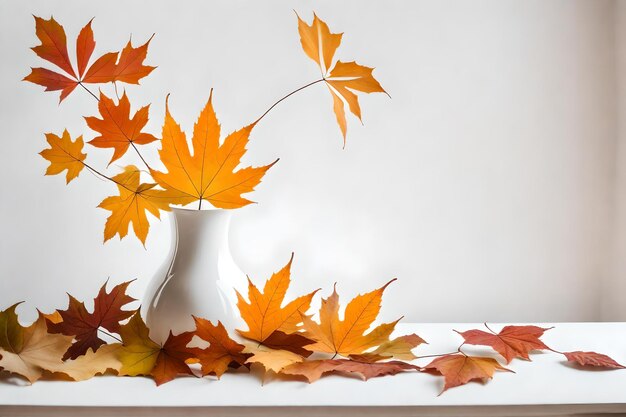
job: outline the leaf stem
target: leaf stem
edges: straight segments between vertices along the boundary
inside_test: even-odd
[[[325,81],[325,80],[324,76],[322,78],[315,81],[309,83],[289,93],[281,98],[269,107],[254,123],[255,124],[259,122],[261,120],[275,107],[280,103],[283,101],[296,93],[309,87],[320,82]]]
[[[143,157],[138,149],[134,143],[126,137],[126,135],[122,132],[141,160],[150,172],[151,168],[147,162]],[[79,80],[78,84],[86,91],[95,99],[100,103],[100,99],[90,90],[83,84]],[[117,92],[117,86],[114,82],[115,89],[115,93],[119,102],[119,96]]]

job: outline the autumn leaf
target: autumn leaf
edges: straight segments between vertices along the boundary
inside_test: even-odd
[[[490,332],[486,332],[481,330],[471,330],[463,332],[458,332],[465,340],[465,344],[489,346],[505,358],[506,362],[510,363],[513,358],[520,358],[530,360],[529,353],[533,350],[538,350],[549,349],[539,338],[549,329],[536,326],[506,326],[497,334],[487,327]]]
[[[16,311],[17,303],[0,313],[0,367],[6,371],[23,376],[31,383],[41,378],[44,371],[53,371],[62,365],[62,357],[72,343],[72,337],[47,333],[45,318],[40,314],[37,320],[28,327],[24,327],[19,323]]]
[[[109,370],[118,372],[122,364],[118,357],[121,347],[121,343],[114,343],[101,346],[95,351],[90,347],[84,355],[72,360],[66,361],[52,371],[62,373],[75,381],[81,381],[89,379],[100,374],[104,374]]]
[[[147,144],[159,139],[151,134],[142,131],[148,121],[149,105],[142,107],[130,119],[130,103],[126,93],[122,96],[117,105],[108,97],[101,92],[98,107],[102,119],[95,117],[85,117],[87,124],[91,129],[100,133],[100,136],[96,137],[88,143],[96,147],[103,148],[113,148],[114,152],[109,164],[123,156],[131,145],[135,147],[136,144]]]
[[[587,366],[608,368],[617,369],[622,369],[626,368],[626,367],[618,363],[610,357],[606,355],[594,352],[575,351],[571,352],[562,352],[569,362],[574,362],[581,366]]]
[[[175,190],[162,190],[153,188],[158,184],[150,183],[140,183],[140,171],[136,166],[130,165],[121,173],[111,178],[118,185],[119,195],[108,197],[101,202],[98,207],[112,211],[105,224],[104,237],[105,242],[117,234],[121,239],[127,235],[129,226],[131,222],[135,234],[144,245],[149,231],[149,223],[146,212],[150,213],[160,219],[160,210],[170,211],[170,204],[183,204],[188,201],[186,196]]]
[[[287,350],[277,349],[273,349],[263,345],[253,344],[247,344],[244,352],[250,354],[250,356],[246,362],[250,364],[255,363],[260,364],[267,371],[278,373],[286,367],[295,363],[301,362],[305,359],[301,355]]]
[[[322,359],[295,363],[283,368],[280,373],[288,375],[302,376],[310,383],[314,382],[326,373],[335,372],[354,374],[365,380],[375,377],[393,375],[412,370],[420,370],[419,366],[400,361],[374,362],[361,361],[342,359]]]
[[[298,332],[289,334],[279,330],[276,330],[269,335],[262,343],[266,346],[275,349],[280,349],[289,351],[308,358],[313,352],[305,348],[315,342]]]
[[[371,354],[384,356],[397,359],[410,361],[416,359],[416,357],[411,350],[426,342],[422,338],[415,334],[411,334],[409,335],[400,336],[392,340],[380,344],[376,349],[371,352]]]
[[[211,374],[220,377],[225,373],[229,366],[241,366],[245,365],[246,361],[250,356],[250,354],[243,353],[245,346],[236,342],[229,337],[228,333],[222,323],[218,321],[218,325],[213,325],[210,321],[200,318],[194,317],[196,328],[195,334],[202,339],[209,342],[209,346],[204,349],[196,348],[192,349],[195,357],[199,359],[202,369],[203,376]]]
[[[150,74],[155,67],[143,65],[150,40],[139,47],[133,48],[130,41],[120,53],[114,52],[105,54],[99,58],[88,68],[89,61],[94,51],[96,45],[91,25],[93,18],[81,29],[76,41],[76,58],[78,71],[75,71],[67,50],[67,38],[63,26],[56,22],[52,16],[48,21],[34,15],[35,20],[36,34],[41,44],[31,48],[39,57],[53,64],[66,73],[62,74],[45,68],[31,68],[31,72],[24,80],[46,87],[45,91],[61,91],[60,101],[63,101],[80,83],[105,83],[117,81],[134,84],[138,84],[140,79]]]
[[[194,336],[194,332],[185,332],[174,336],[171,331],[163,346],[156,343],[149,338],[149,331],[138,312],[130,319],[128,323],[122,326],[119,333],[122,338],[123,344],[119,354],[119,358],[122,364],[120,371],[120,375],[136,376],[140,375],[153,376],[157,386],[170,381],[179,375],[194,375],[185,361],[194,357],[192,348],[186,347]]]
[[[125,293],[131,281],[116,285],[107,294],[106,283],[101,287],[94,301],[93,313],[89,312],[83,303],[68,294],[69,304],[67,309],[58,311],[62,321],[56,323],[51,320],[47,321],[48,330],[52,333],[58,333],[68,336],[74,336],[75,342],[65,353],[63,359],[74,359],[86,353],[91,348],[95,353],[100,346],[107,342],[99,338],[98,332],[101,327],[109,332],[118,333],[120,329],[120,322],[135,314],[135,310],[123,310],[122,308],[136,300]]]
[[[290,274],[293,257],[293,253],[288,263],[279,271],[273,274],[271,278],[266,281],[262,292],[248,279],[248,303],[237,290],[237,306],[243,319],[248,326],[248,330],[237,330],[243,337],[263,343],[276,331],[280,331],[286,334],[294,333],[300,329],[301,317],[309,308],[312,299],[317,290],[297,298],[283,306],[284,300],[291,281]]]
[[[339,297],[335,288],[329,298],[323,299],[319,312],[319,323],[313,321],[310,317],[302,315],[303,322],[306,336],[317,342],[307,347],[311,350],[345,356],[362,353],[369,349],[388,342],[396,324],[400,320],[390,323],[382,324],[365,334],[379,314],[383,291],[395,278],[377,290],[355,297],[346,307],[343,321],[339,317]]]
[[[335,34],[331,33],[327,24],[321,20],[314,14],[313,22],[310,26],[298,16],[298,28],[304,52],[318,64],[324,81],[329,89],[333,100],[333,109],[345,143],[347,130],[347,124],[345,115],[344,102],[348,104],[350,111],[361,120],[361,111],[357,96],[354,91],[369,93],[379,92],[387,93],[372,75],[373,68],[360,65],[355,62],[348,62],[336,61],[333,66],[334,55],[341,42],[343,33]]]
[[[45,135],[50,148],[42,150],[39,154],[50,163],[46,171],[46,175],[56,175],[66,170],[66,183],[68,183],[78,176],[84,167],[84,161],[87,155],[82,152],[84,144],[81,136],[77,137],[75,141],[72,140],[68,131],[65,129],[61,137],[49,132]]]
[[[440,394],[451,388],[463,385],[473,380],[483,380],[491,379],[496,370],[514,372],[500,365],[498,361],[492,358],[468,356],[462,353],[445,355],[437,358],[423,368],[424,370],[429,371],[436,372],[444,376],[445,383],[443,389]]]
[[[130,40],[120,53],[118,61],[113,72],[111,81],[118,81],[131,84],[139,84],[139,80],[151,73],[156,67],[143,65],[143,61],[146,59],[148,46],[154,35],[145,43],[135,49],[132,45]]]
[[[160,158],[167,170],[166,173],[155,170],[151,171],[153,177],[163,189],[184,194],[191,201],[200,200],[199,209],[204,199],[217,208],[233,209],[245,206],[252,202],[240,195],[253,191],[255,186],[259,184],[266,171],[275,163],[257,168],[249,167],[236,170],[245,151],[254,123],[228,135],[220,146],[220,127],[212,103],[212,92],[195,125],[192,139],[193,156],[189,148],[186,137],[179,126],[170,114],[168,100],[166,100],[166,112],[162,135],[162,147],[159,152]]]

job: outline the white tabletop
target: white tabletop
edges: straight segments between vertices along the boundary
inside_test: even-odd
[[[56,408],[57,414],[67,416],[73,410],[85,411],[84,406],[105,414],[112,407],[131,407],[135,415],[144,415],[145,407],[159,407],[146,414],[153,415],[163,410],[185,409],[184,415],[189,416],[199,410],[220,410],[220,415],[228,415],[228,407],[236,407],[242,413],[263,407],[271,416],[281,415],[280,410],[293,410],[285,407],[317,407],[318,415],[337,415],[349,409],[355,410],[370,407],[388,407],[386,415],[416,415],[421,410],[472,410],[481,415],[507,407],[521,415],[536,413],[538,409],[554,412],[626,412],[626,370],[580,370],[566,363],[563,356],[549,352],[532,354],[532,362],[514,360],[509,366],[515,373],[499,372],[486,384],[472,382],[439,395],[443,385],[443,377],[413,372],[363,381],[335,375],[325,377],[313,384],[294,381],[268,381],[262,386],[258,373],[225,374],[222,379],[181,377],[158,388],[151,379],[138,377],[98,377],[82,382],[41,381],[29,386],[17,385],[14,379],[0,379],[0,415],[29,415],[56,407],[81,407],[68,409]],[[561,351],[580,350],[595,351],[609,355],[622,364],[626,363],[626,323],[542,323],[544,327],[556,326],[541,338],[548,346]],[[397,327],[397,334],[416,333],[430,343],[416,348],[417,356],[454,351],[461,341],[461,337],[452,331],[482,328],[482,324],[440,324],[402,324]],[[474,346],[465,346],[466,353],[486,354],[489,350]],[[415,361],[421,365],[428,363],[429,359]],[[503,325],[493,324],[492,329],[498,329]],[[196,410],[185,407],[201,407]]]

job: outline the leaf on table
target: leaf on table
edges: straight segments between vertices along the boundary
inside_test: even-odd
[[[276,331],[280,331],[286,334],[294,333],[300,330],[302,321],[302,315],[308,311],[312,299],[317,290],[297,298],[288,303],[283,307],[284,300],[291,281],[290,274],[293,257],[293,253],[288,263],[279,271],[273,274],[271,278],[266,281],[262,292],[248,279],[248,303],[237,290],[237,306],[242,318],[248,326],[248,330],[237,330],[243,337],[263,343]],[[297,347],[299,339],[293,339]],[[278,335],[274,335],[275,342]],[[280,342],[284,345],[284,339]]]
[[[334,287],[332,295],[322,301],[319,313],[319,324],[306,315],[302,316],[306,336],[317,342],[307,347],[314,351],[347,356],[353,354],[361,354],[367,350],[389,342],[389,337],[393,331],[398,320],[390,323],[380,324],[370,331],[366,333],[377,317],[380,310],[382,295],[386,287],[396,279],[393,279],[379,289],[356,297],[348,303],[344,315],[344,319],[340,321],[339,312],[339,297]]]
[[[271,371],[278,373],[284,368],[295,363],[301,362],[305,359],[302,356],[287,350],[277,349],[273,349],[263,345],[253,344],[247,343],[244,352],[251,355],[245,362],[251,364],[256,363],[262,365],[266,372]]]
[[[119,342],[100,346],[95,352],[92,348],[89,348],[85,354],[75,359],[66,361],[52,371],[62,373],[75,381],[82,381],[92,378],[97,375],[104,374],[109,370],[117,372],[121,369],[122,364],[119,358],[119,354],[122,346]]]
[[[288,366],[281,370],[281,374],[301,376],[307,379],[309,383],[315,382],[325,374],[332,372],[337,372],[358,375],[362,380],[367,380],[374,377],[393,375],[403,372],[414,370],[419,371],[421,367],[400,361],[373,362],[343,359],[323,359],[321,360],[313,360],[296,363]]]
[[[135,166],[129,165],[119,174],[112,178],[118,187],[119,195],[105,198],[98,206],[111,212],[106,222],[104,232],[104,243],[117,234],[122,240],[128,233],[129,225],[132,223],[134,233],[144,245],[149,231],[149,223],[146,212],[150,213],[160,219],[160,210],[171,211],[170,204],[180,204],[187,201],[186,196],[175,190],[166,190],[156,189],[157,184],[151,183],[140,183],[140,170]]]
[[[504,367],[496,360],[492,358],[470,356],[460,353],[442,356],[434,360],[423,368],[424,371],[436,372],[444,376],[445,383],[443,389],[440,394],[451,388],[463,385],[473,380],[480,380],[485,381],[492,378],[496,370],[514,372],[509,369]]]
[[[162,135],[162,147],[158,154],[168,172],[152,170],[151,174],[161,187],[172,192],[177,192],[187,197],[186,203],[199,200],[205,200],[218,208],[230,209],[242,207],[253,202],[241,196],[252,191],[261,181],[266,172],[274,163],[260,167],[249,167],[238,169],[242,156],[246,153],[249,136],[254,124],[249,125],[228,135],[220,146],[220,127],[212,103],[212,90],[209,99],[195,124],[192,138],[193,156],[190,150],[185,134],[170,114],[168,100],[166,100],[166,112]]]
[[[412,352],[413,349],[422,344],[426,343],[423,339],[416,334],[411,334],[398,337],[392,340],[383,343],[370,353],[395,358],[395,359],[411,361],[417,358]]]
[[[289,351],[308,358],[313,352],[305,348],[305,347],[314,343],[314,341],[297,332],[288,334],[280,330],[276,330],[268,337],[263,342],[264,345],[271,348],[276,349],[288,350]]]
[[[16,311],[17,303],[0,313],[0,367],[5,371],[23,376],[32,384],[43,375],[44,370],[54,372],[62,363],[62,357],[72,343],[72,337],[48,333],[45,318],[40,314],[35,322],[26,328],[19,323]]]
[[[61,137],[49,132],[45,135],[50,148],[45,149],[39,153],[43,158],[51,162],[46,171],[46,175],[55,175],[67,170],[66,177],[66,183],[68,183],[78,176],[84,167],[84,161],[87,155],[82,152],[84,144],[81,136],[77,137],[75,141],[72,140],[68,131],[65,129]]]
[[[114,152],[109,164],[123,156],[131,145],[140,144],[147,144],[158,140],[154,135],[142,131],[148,121],[149,109],[149,105],[142,107],[130,118],[130,102],[125,92],[117,104],[101,92],[98,107],[102,119],[95,117],[85,117],[87,124],[91,129],[101,134],[87,143],[100,148],[113,148]]]
[[[342,40],[342,33],[335,34],[331,33],[327,24],[321,20],[314,14],[313,23],[309,25],[298,16],[298,28],[304,52],[318,64],[324,80],[333,98],[333,109],[345,143],[347,130],[347,125],[344,106],[344,102],[348,104],[350,111],[361,120],[361,109],[355,91],[367,93],[387,93],[372,75],[373,68],[360,65],[355,62],[348,62],[336,61],[333,66],[334,55]]]
[[[150,339],[148,329],[138,312],[126,324],[122,326],[119,333],[122,338],[123,345],[118,356],[122,364],[120,371],[120,375],[136,376],[141,375],[152,376],[158,386],[170,381],[179,375],[194,375],[186,361],[194,357],[193,348],[186,347],[194,336],[194,332],[184,332],[178,335],[170,333],[165,343],[161,346]]]
[[[67,51],[67,38],[64,28],[52,17],[48,20],[35,16],[35,32],[41,44],[31,48],[39,57],[53,64],[65,73],[59,73],[46,68],[31,68],[31,73],[22,79],[45,87],[45,91],[56,91],[61,90],[60,101],[64,100],[80,83],[105,83],[117,81],[134,84],[138,84],[140,79],[148,75],[155,67],[143,65],[150,40],[140,47],[133,48],[130,41],[120,53],[114,52],[104,54],[89,66],[89,61],[94,51],[96,45],[92,28],[92,18],[81,30],[76,41],[76,57],[78,72],[74,68]]]
[[[98,330],[102,328],[114,333],[118,333],[120,329],[120,322],[127,319],[134,314],[136,310],[122,310],[126,305],[136,300],[125,293],[131,280],[114,286],[110,292],[106,292],[106,282],[100,289],[94,300],[93,314],[87,310],[84,303],[68,294],[69,302],[67,310],[57,310],[63,321],[59,322],[47,319],[48,331],[74,337],[75,341],[64,354],[63,359],[74,359],[86,353],[90,349],[97,353],[99,347],[107,343],[99,337]]]
[[[529,353],[534,350],[539,350],[550,349],[539,339],[549,328],[544,328],[536,326],[505,326],[499,333],[487,332],[480,330],[471,330],[463,332],[458,332],[464,339],[466,344],[489,346],[505,358],[506,362],[510,363],[513,358],[520,358],[530,360]]]
[[[196,328],[195,334],[202,339],[210,343],[206,349],[193,348],[194,356],[200,361],[203,376],[211,374],[220,378],[226,371],[230,367],[235,367],[244,366],[247,360],[251,355],[243,352],[245,346],[236,342],[231,339],[222,323],[218,321],[217,325],[213,325],[210,321],[200,318],[194,317]]]
[[[610,357],[606,355],[594,352],[575,351],[571,352],[563,352],[563,354],[567,359],[568,361],[577,363],[581,366],[585,366],[609,368],[614,369],[622,369],[626,368],[626,367],[620,364],[614,360]]]

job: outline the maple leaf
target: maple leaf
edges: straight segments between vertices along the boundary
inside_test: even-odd
[[[254,123],[228,135],[220,146],[220,127],[212,103],[212,90],[209,99],[195,124],[192,140],[193,148],[192,156],[185,135],[170,113],[167,98],[165,120],[162,133],[162,147],[159,152],[160,158],[167,170],[167,173],[151,170],[153,178],[166,190],[177,191],[187,196],[190,202],[200,200],[199,207],[201,209],[202,200],[206,200],[216,207],[230,209],[242,207],[252,202],[240,195],[253,191],[255,186],[259,184],[266,171],[277,162],[261,167],[247,167],[235,171],[245,153],[250,133],[254,126]]]
[[[626,368],[626,367],[618,363],[610,357],[606,355],[594,352],[574,351],[572,352],[563,352],[562,354],[566,357],[568,361],[577,363],[581,366],[588,366],[609,368],[618,369],[622,369]]]
[[[530,360],[529,353],[533,350],[551,349],[539,339],[549,328],[543,328],[536,326],[506,326],[497,334],[485,325],[490,332],[486,332],[481,330],[471,330],[463,332],[458,332],[465,340],[465,344],[489,346],[505,358],[506,363],[510,363],[513,358],[520,358]]]
[[[46,175],[55,175],[67,170],[66,177],[66,183],[68,183],[78,176],[84,167],[84,161],[87,155],[82,152],[84,144],[81,136],[77,137],[75,141],[72,140],[68,131],[65,129],[61,137],[49,132],[45,135],[50,148],[42,150],[39,154],[50,163],[46,171]]]
[[[322,74],[322,78],[326,84],[333,99],[333,109],[343,136],[345,146],[347,127],[344,105],[346,101],[351,112],[361,120],[361,111],[357,96],[354,91],[369,93],[379,92],[387,93],[372,75],[373,68],[360,65],[355,62],[346,62],[338,61],[333,65],[334,55],[341,42],[343,33],[335,34],[331,33],[327,24],[321,20],[314,14],[313,23],[309,25],[298,16],[298,28],[304,52],[317,63]]]
[[[120,322],[128,318],[135,313],[135,310],[122,310],[124,306],[136,300],[125,293],[130,281],[116,285],[107,294],[105,282],[94,299],[93,313],[88,312],[84,304],[69,294],[69,304],[67,309],[58,311],[62,321],[56,323],[47,319],[48,331],[74,337],[75,342],[65,353],[63,359],[74,359],[87,353],[88,349],[95,351],[106,342],[98,337],[98,332],[101,327],[111,332],[118,333],[120,329]]]
[[[442,356],[434,360],[423,368],[424,370],[438,373],[444,376],[445,383],[440,395],[447,390],[451,388],[463,385],[473,380],[484,380],[491,379],[496,370],[514,372],[500,365],[498,361],[492,358],[468,356],[461,353],[456,353]]]
[[[262,343],[266,346],[275,349],[287,350],[305,357],[310,356],[313,352],[304,348],[314,343],[314,341],[306,337],[300,333],[290,333],[288,334],[280,330],[276,330],[269,335]]]
[[[54,372],[62,363],[62,356],[70,346],[72,342],[72,337],[47,333],[45,318],[40,314],[37,320],[28,327],[23,327],[19,322],[15,311],[18,303],[1,312],[0,313],[0,367],[6,371],[23,376],[31,383],[39,379],[45,370]]]
[[[179,375],[194,375],[185,361],[194,357],[193,349],[186,347],[194,336],[194,332],[184,332],[178,335],[173,335],[171,331],[165,343],[161,346],[149,338],[149,331],[138,312],[130,319],[128,323],[122,326],[119,333],[122,338],[123,344],[119,354],[119,358],[122,364],[120,375],[136,376],[141,375],[149,375],[153,377],[157,386],[170,381]]]
[[[65,75],[45,68],[31,68],[31,73],[23,79],[45,87],[45,91],[56,91],[61,90],[60,101],[63,101],[80,83],[105,83],[118,81],[127,83],[138,84],[140,79],[151,73],[156,68],[143,65],[151,38],[141,47],[133,48],[130,41],[120,53],[114,52],[105,54],[99,58],[88,68],[88,64],[96,45],[91,25],[93,18],[81,29],[76,41],[76,56],[78,71],[74,69],[67,50],[67,39],[64,28],[52,17],[48,20],[35,16],[36,34],[41,44],[31,48],[39,57],[55,65],[66,73]]]
[[[361,379],[366,380],[370,378],[389,375],[393,375],[412,370],[420,370],[419,366],[400,361],[374,362],[340,359],[322,359],[295,363],[283,368],[280,373],[288,375],[302,376],[310,383],[314,382],[327,373],[334,372],[338,372],[358,375]]]
[[[413,360],[417,358],[412,352],[412,350],[421,344],[426,343],[421,337],[415,334],[400,336],[392,340],[380,344],[376,349],[371,352],[371,354],[384,356],[386,357],[404,360]]]
[[[359,354],[371,348],[389,342],[389,337],[399,319],[394,322],[382,324],[365,334],[376,318],[379,312],[383,293],[386,287],[396,279],[393,279],[379,289],[356,297],[348,303],[342,321],[339,317],[339,297],[334,287],[332,295],[322,301],[319,313],[319,324],[309,317],[302,315],[303,322],[306,336],[316,341],[316,343],[307,347],[315,351],[347,356],[353,354]]]
[[[66,361],[61,365],[52,370],[58,373],[62,373],[66,375],[74,381],[81,381],[89,379],[97,375],[105,373],[110,370],[118,372],[122,364],[118,357],[122,345],[117,343],[103,345],[95,351],[90,347],[85,354],[75,359]]]
[[[256,363],[262,365],[266,371],[271,371],[278,373],[287,366],[303,361],[304,357],[296,353],[287,350],[279,349],[273,349],[263,345],[251,344],[246,345],[245,353],[251,354],[245,363]]]
[[[101,92],[98,107],[102,119],[95,117],[85,117],[87,124],[91,129],[101,134],[87,143],[99,148],[113,148],[114,152],[109,164],[123,156],[131,145],[135,148],[135,144],[147,144],[159,139],[151,134],[142,132],[142,130],[148,121],[149,105],[143,107],[136,112],[132,118],[130,118],[130,103],[126,93],[122,96],[117,105],[108,97]]]
[[[104,241],[106,242],[117,234],[122,238],[127,235],[129,226],[132,221],[134,233],[144,245],[149,231],[149,222],[147,218],[146,211],[160,219],[160,210],[170,211],[170,204],[180,204],[188,201],[186,196],[175,190],[162,190],[153,188],[158,184],[152,183],[140,183],[140,171],[136,166],[130,165],[121,173],[111,178],[118,185],[119,195],[108,197],[101,202],[98,207],[111,211],[110,215],[107,219],[104,232]]]
[[[276,331],[280,331],[288,335],[299,330],[303,315],[309,308],[312,299],[317,290],[297,298],[283,306],[285,296],[290,284],[290,274],[293,257],[292,253],[290,260],[281,270],[273,274],[271,278],[266,281],[262,294],[249,278],[248,281],[248,303],[237,290],[237,306],[243,319],[248,326],[248,331],[237,330],[243,337],[263,343]],[[283,336],[281,343],[285,345],[285,341]],[[296,346],[299,340],[294,339]]]
[[[210,321],[193,316],[196,326],[196,335],[209,343],[209,347],[204,349],[196,348],[193,349],[194,356],[200,361],[203,376],[211,374],[215,375],[219,378],[224,374],[229,366],[243,366],[251,355],[243,352],[245,346],[236,342],[230,338],[222,323],[218,321],[218,325],[213,325]]]

